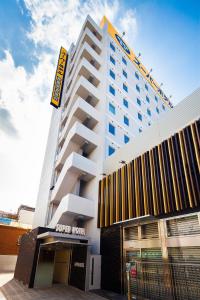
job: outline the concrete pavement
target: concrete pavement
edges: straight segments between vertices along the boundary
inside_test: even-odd
[[[6,299],[2,292],[1,291],[1,287],[3,286],[13,278],[13,273],[7,272],[0,272],[0,300],[4,300]]]
[[[37,289],[29,289],[14,279],[13,278],[13,273],[5,273],[0,275],[0,300],[57,300],[65,300],[63,299],[72,300],[105,300],[105,298],[99,296],[89,292],[84,292],[78,289],[71,286],[59,285],[55,285],[51,288]]]

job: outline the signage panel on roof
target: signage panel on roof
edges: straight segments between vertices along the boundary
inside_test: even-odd
[[[166,95],[164,93],[161,89],[157,82],[154,80],[148,71],[144,66],[139,59],[135,54],[127,45],[120,36],[119,34],[113,26],[105,16],[104,16],[100,24],[101,29],[102,28],[106,25],[107,27],[107,31],[112,38],[113,38],[116,43],[120,45],[125,53],[128,57],[133,63],[143,76],[149,83],[156,92],[162,99],[165,103],[167,103],[170,107],[174,107],[173,106]]]
[[[58,61],[55,78],[54,81],[53,90],[50,104],[56,108],[57,108],[60,106],[61,102],[62,92],[64,80],[66,66],[67,64],[67,59],[68,57],[66,49],[65,49],[62,47],[61,47]]]

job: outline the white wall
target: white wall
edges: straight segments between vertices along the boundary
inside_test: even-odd
[[[139,129],[146,130],[149,126],[149,121],[151,124],[159,118],[162,118],[165,112],[171,110],[171,109],[147,82],[140,73],[132,62],[127,57],[119,44],[115,43],[111,37],[107,34],[106,37],[106,45],[107,57],[104,58],[107,62],[106,77],[107,77],[106,94],[107,107],[106,114],[106,124],[107,128],[106,133],[106,156],[108,156],[108,147],[109,145],[115,148],[116,150],[124,146],[124,134],[129,136],[130,140],[140,134]],[[114,136],[108,132],[108,125],[110,121],[115,126],[116,132]],[[108,107],[110,101],[115,107],[116,112],[115,115],[110,112]],[[123,118],[125,115],[129,120],[129,127],[124,123]],[[109,91],[110,84],[115,90],[115,97]],[[128,101],[128,108],[125,107],[123,103],[123,97]],[[128,88],[128,93],[123,90],[123,83],[125,83]],[[115,80],[110,75],[110,69],[115,73]],[[115,66],[110,60],[110,54],[115,60]],[[138,112],[142,114],[142,122],[138,118]],[[110,43],[114,45],[116,51],[111,50]],[[141,107],[137,103],[137,98],[141,99]],[[123,56],[128,64],[126,66],[122,61]],[[137,84],[140,88],[140,93],[135,89]],[[151,112],[151,117],[146,113],[148,108]],[[123,69],[127,74],[127,79],[123,74]],[[139,81],[135,75],[135,71],[139,76]],[[145,101],[147,95],[150,101],[150,102]],[[148,91],[145,88],[145,83],[147,83]],[[156,108],[160,109],[158,114]],[[155,99],[156,95],[157,102]]]
[[[24,209],[21,209],[19,212],[18,218],[18,222],[20,223],[33,225],[34,213],[33,211],[29,211]]]
[[[56,110],[58,109],[53,108],[50,129],[49,128],[49,133],[43,165],[38,194],[35,211],[33,223],[33,228],[40,226],[45,226],[47,217],[49,199],[50,187],[51,187],[53,171],[56,152],[57,145],[57,141],[59,129],[59,124],[61,112],[61,109]],[[51,109],[51,107],[48,108]]]

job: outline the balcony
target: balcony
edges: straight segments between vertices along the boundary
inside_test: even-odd
[[[94,67],[92,63],[88,61],[84,56],[80,61],[78,65],[78,67],[73,77],[73,81],[77,82],[76,81],[76,80],[77,77],[84,76],[87,80],[91,80],[89,79],[92,78],[92,83],[96,88],[99,85],[100,81],[100,74],[98,70]]]
[[[96,163],[91,160],[86,158],[79,154],[74,152],[72,152],[69,156],[65,162],[59,175],[56,184],[55,182],[55,187],[52,193],[51,200],[52,202],[56,203],[60,202],[61,198],[68,194],[68,193],[72,192],[78,179],[86,181],[88,181],[95,177],[97,173],[97,167]]]
[[[100,34],[99,30],[100,29],[96,27],[96,29],[89,27],[91,26],[86,26],[86,23],[84,27],[82,30],[78,40],[76,44],[76,49],[72,58],[70,62],[71,66],[70,67],[71,70],[71,67],[74,63],[79,52],[82,44],[85,42],[87,42],[94,50],[97,54],[100,54],[102,50],[102,46],[101,42],[102,36],[102,31]],[[94,34],[95,30],[97,34],[96,35]]]
[[[64,197],[63,197],[58,206],[48,227],[53,228],[55,228],[56,224],[59,223],[60,219],[64,214],[66,218],[68,215],[71,219],[72,216],[77,217],[81,216],[82,219],[86,220],[94,217],[95,212],[94,209],[94,203],[92,200],[72,194],[68,194]]]
[[[67,92],[65,105],[64,103],[65,109],[68,105],[68,109],[69,111],[72,105],[73,105],[75,96],[80,97],[88,102],[93,106],[96,106],[97,102],[100,101],[101,97],[100,91],[88,80],[85,77],[81,76],[80,76],[75,85],[71,90]]]
[[[87,124],[87,128],[93,129],[95,125],[99,122],[100,119],[99,112],[84,100],[83,99],[79,97],[74,104],[74,105],[69,113],[69,110],[66,110],[63,115],[61,124],[64,125],[60,136],[59,143],[59,144],[64,142],[63,141],[66,137],[70,129],[77,120],[78,120],[82,123]]]
[[[98,135],[79,122],[77,120],[69,131],[68,134],[61,151],[59,154],[56,165],[56,169],[59,166],[64,164],[64,162],[71,152],[74,151],[76,152],[81,149],[85,152],[83,153],[90,154],[98,145]]]
[[[98,25],[94,22],[90,16],[87,16],[87,19],[85,25],[85,29],[87,26],[96,38],[101,41],[102,39],[102,29],[100,29]]]
[[[84,31],[82,39],[82,43],[84,43],[86,41],[94,50],[97,54],[100,54],[102,50],[102,45],[101,41],[99,41],[95,35],[94,35],[87,27]]]
[[[66,89],[65,90],[67,94],[66,97],[68,97],[71,93],[75,84],[80,76],[82,76],[88,80],[92,85],[96,87],[99,85],[100,81],[100,74],[97,69],[93,66],[91,62],[89,62],[84,56],[80,61],[77,68],[73,69],[72,74],[71,74],[69,79],[68,80],[68,84]]]
[[[94,67],[98,70],[102,64],[102,59],[90,45],[85,41],[81,46],[79,50],[80,51],[77,51],[72,64],[70,65],[69,74],[69,78],[68,80],[70,83],[72,71],[77,67],[77,63],[80,59],[84,57],[91,63],[93,63]]]

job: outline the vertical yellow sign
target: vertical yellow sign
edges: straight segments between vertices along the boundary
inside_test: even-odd
[[[60,106],[61,102],[62,92],[64,80],[65,72],[67,63],[67,59],[68,57],[66,49],[65,49],[62,47],[61,47],[58,61],[55,78],[54,81],[53,90],[50,104],[56,108],[57,108]]]

